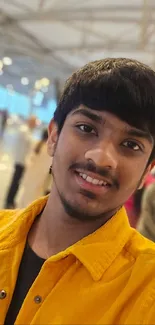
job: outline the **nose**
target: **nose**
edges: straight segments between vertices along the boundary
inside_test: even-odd
[[[118,158],[116,150],[113,145],[112,143],[102,143],[101,145],[94,148],[92,148],[85,153],[85,159],[93,161],[96,166],[98,166],[114,170],[116,170],[118,163]]]

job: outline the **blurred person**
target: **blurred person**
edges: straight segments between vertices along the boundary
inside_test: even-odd
[[[6,197],[5,206],[6,209],[15,208],[15,198],[22,178],[25,170],[25,163],[27,156],[32,148],[34,141],[32,134],[32,132],[36,126],[37,124],[37,120],[35,116],[31,116],[27,121],[27,125],[23,124],[25,125],[20,126],[19,130],[17,134],[16,143],[14,150],[14,161],[15,159],[14,171],[11,182],[9,187],[8,192]]]
[[[141,212],[140,218],[137,226],[137,230],[144,236],[149,239],[155,242],[155,182],[154,182],[146,188],[144,192],[142,197]]]
[[[53,160],[51,168],[53,179],[50,195],[39,199],[35,201],[25,209],[1,211],[0,216],[0,296],[1,302],[0,323],[5,325],[20,324],[155,324],[155,245],[130,227],[126,213],[123,205],[136,189],[143,187],[144,182],[154,163],[155,155],[155,74],[149,67],[137,61],[128,59],[110,58],[89,63],[71,76],[68,80],[52,121],[49,126],[48,147],[48,153]]]
[[[151,172],[151,173],[155,178],[155,166],[154,166]]]
[[[22,208],[27,206],[29,204],[34,200],[38,198],[43,195],[46,190],[47,171],[49,167],[51,159],[50,158],[47,153],[47,144],[46,144],[48,136],[48,132],[46,129],[42,131],[41,139],[37,144],[33,151],[28,158],[28,162],[27,162],[25,171],[20,187],[19,194],[16,201],[17,203],[18,208]],[[28,191],[26,190],[29,189]]]
[[[127,201],[125,204],[125,206],[129,220],[131,227],[136,228],[141,214],[141,211],[142,199],[144,192],[150,184],[154,183],[155,181],[155,177],[150,173],[149,173],[146,178],[144,184],[142,188],[137,190],[136,191]]]
[[[1,136],[3,136],[5,130],[7,125],[8,115],[9,117],[7,109],[6,109],[2,111],[1,114],[1,129],[0,133],[1,131]]]

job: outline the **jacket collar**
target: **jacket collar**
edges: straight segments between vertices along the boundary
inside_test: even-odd
[[[125,211],[124,206],[104,225],[96,231],[83,239],[79,242],[70,248],[71,252],[82,262],[88,270],[95,281],[100,280],[104,273],[122,250],[131,235],[132,230],[129,224],[128,218]]]
[[[100,280],[103,274],[108,268],[112,263],[116,257],[121,251],[129,239],[131,235],[131,228],[129,224],[127,216],[124,208],[121,208],[107,223],[94,232],[68,248],[63,252],[57,254],[57,259],[61,258],[70,254],[73,254],[87,269],[91,275],[94,281]],[[14,212],[12,216],[9,215],[9,223],[7,223],[7,227],[5,226],[0,228],[0,250],[6,248],[8,249],[14,247],[22,241],[26,240],[27,235],[35,219],[42,211],[47,201],[47,197],[43,197],[38,200],[34,201],[28,208]],[[54,260],[52,256],[49,260]]]

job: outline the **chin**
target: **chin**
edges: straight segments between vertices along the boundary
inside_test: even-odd
[[[89,202],[85,198],[85,203],[83,199],[80,199],[74,203],[68,200],[61,196],[61,201],[63,205],[65,211],[67,215],[71,216],[70,217],[84,222],[85,221],[93,221],[102,217],[104,215],[100,213],[99,212],[96,216],[96,208],[97,202],[92,203],[89,198]],[[93,215],[93,211],[94,209],[95,213]],[[94,203],[95,203],[95,208],[94,206]]]

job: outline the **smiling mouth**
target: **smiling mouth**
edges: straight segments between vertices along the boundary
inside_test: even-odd
[[[97,179],[98,178],[94,178],[89,175],[88,175],[85,173],[80,172],[76,171],[76,175],[77,173],[83,180],[92,185],[99,187],[111,187],[112,185],[106,181]]]

